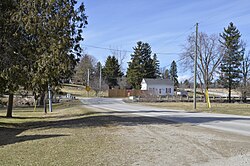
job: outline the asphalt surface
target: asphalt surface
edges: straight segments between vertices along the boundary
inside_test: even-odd
[[[211,128],[223,131],[236,133],[241,135],[250,136],[250,116],[245,116],[231,115],[221,114],[190,112],[178,110],[166,109],[159,108],[146,106],[142,104],[141,105],[137,104],[131,104],[123,102],[122,99],[100,98],[81,98],[80,101],[86,106],[90,108],[95,108],[99,109],[104,110],[111,114],[114,113],[133,114],[139,116],[143,116],[152,117],[174,122],[175,123],[186,123],[199,126]]]

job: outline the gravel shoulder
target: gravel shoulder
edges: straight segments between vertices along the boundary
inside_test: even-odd
[[[214,165],[239,165],[246,166],[250,164],[250,141],[249,137],[205,128],[186,124],[177,124],[154,118],[141,117],[122,115],[119,113],[120,120],[114,119],[106,119],[114,123],[108,127],[113,129],[113,133],[109,133],[111,137],[115,139],[111,146],[106,149],[108,153],[105,157],[108,165]]]

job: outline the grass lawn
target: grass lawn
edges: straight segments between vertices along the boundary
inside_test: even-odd
[[[81,104],[78,100],[72,100],[72,101],[61,103],[53,104],[53,112],[51,113],[46,114],[44,113],[44,109],[41,107],[37,107],[34,111],[34,107],[14,107],[13,110],[13,118],[5,118],[6,114],[6,108],[0,108],[0,125],[6,124],[11,125],[17,125],[28,124],[26,123],[41,121],[41,122],[50,121],[56,120],[58,117],[63,118],[70,116],[76,116],[80,114],[83,110]]]
[[[0,166],[7,165],[88,165],[95,154],[93,153],[103,153],[105,146],[115,138],[107,134],[108,126],[107,128],[102,124],[98,124],[94,119],[98,113],[91,112],[82,106],[79,101],[75,101],[56,105],[55,104],[53,113],[44,114],[42,108],[38,108],[35,113],[32,108],[15,108],[13,111],[13,118],[5,118],[6,110],[1,107],[0,111]],[[103,128],[106,128],[105,133],[103,132]],[[107,144],[102,145],[103,141]]]
[[[197,103],[197,111],[202,112],[209,112],[226,114],[245,115],[250,116],[250,104],[231,103],[211,103],[212,108],[211,109],[207,108],[207,104],[205,103]],[[151,106],[162,107],[172,109],[183,110],[190,111],[194,111],[193,108],[193,103],[191,102],[164,102],[160,103],[144,103],[147,105]]]
[[[129,136],[136,131],[124,126],[136,126],[145,121],[151,124],[160,124],[158,119],[155,123],[153,119],[136,119],[128,117],[124,118],[106,114],[102,112],[93,112],[85,108],[78,100],[67,102],[54,105],[53,113],[44,114],[42,108],[38,108],[35,112],[32,107],[20,108],[13,109],[13,118],[5,118],[6,110],[1,108],[0,111],[0,166],[19,165],[92,165],[114,165],[122,160],[125,163],[129,162],[133,156],[135,162],[139,154],[144,156],[142,152],[148,150],[152,145],[152,137],[149,137],[147,141],[143,142],[138,141],[143,147],[133,154],[129,155],[135,149],[134,147],[139,144],[126,144],[126,134],[118,131],[126,128],[126,132]],[[230,112],[230,110],[236,111],[243,110],[244,114],[249,115],[250,105],[238,104],[213,104],[213,109],[217,108],[223,110]],[[158,107],[192,110],[192,103],[146,103],[149,105],[160,106]],[[203,110],[205,107],[205,103],[198,103],[198,110]],[[136,140],[142,138],[140,133],[137,138],[132,137],[131,139]],[[147,150],[144,148],[144,143],[149,142]],[[172,126],[171,130],[176,131],[175,126]],[[152,154],[149,150],[148,159]],[[160,155],[156,155],[157,160]],[[139,131],[145,131],[138,128]],[[163,125],[166,125],[165,120]],[[169,125],[167,124],[164,129]]]

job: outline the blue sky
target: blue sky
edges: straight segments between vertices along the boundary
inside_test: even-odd
[[[110,50],[101,49],[90,47],[91,46],[124,50],[133,51],[132,47],[136,46],[136,42],[139,41],[148,42],[151,46],[153,52],[158,53],[168,53],[166,54],[158,54],[158,58],[160,62],[161,67],[167,66],[169,69],[169,64],[174,60],[178,61],[179,57],[178,53],[182,52],[182,47],[185,43],[188,35],[195,31],[194,23],[199,22],[199,31],[205,32],[208,34],[218,34],[223,32],[223,28],[228,26],[229,22],[233,22],[242,34],[242,39],[247,42],[247,50],[250,50],[250,0],[244,0],[174,0],[83,0],[86,8],[86,14],[88,17],[88,24],[86,29],[84,29],[84,40],[81,46],[85,47],[87,53],[94,56],[99,61],[104,63],[107,56],[112,54]],[[189,74],[181,71],[179,66],[179,77],[185,79]],[[129,61],[131,52],[126,52],[126,61]]]

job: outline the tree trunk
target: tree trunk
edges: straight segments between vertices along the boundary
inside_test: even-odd
[[[243,102],[246,103],[247,102],[246,91],[244,88],[243,97]]]
[[[13,102],[14,94],[12,93],[9,94],[8,104],[6,117],[11,118],[12,116]]]
[[[242,98],[243,96],[243,102],[246,103],[247,101],[246,93],[247,89],[247,78],[248,77],[244,76],[243,85],[243,93]]]
[[[38,97],[36,93],[34,92],[33,91],[34,103],[33,105],[37,105],[37,101]]]
[[[229,89],[229,95],[228,98],[229,96],[229,101],[227,102],[231,103],[231,88],[230,85],[228,91]]]
[[[46,100],[45,93],[43,93],[44,97],[43,96],[43,101],[44,111],[46,115],[47,113],[47,107]]]
[[[40,100],[39,104],[40,106],[44,106],[44,102],[45,94],[46,93],[42,92],[40,94]]]

